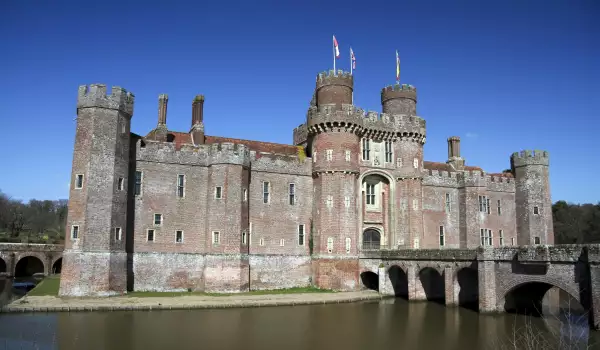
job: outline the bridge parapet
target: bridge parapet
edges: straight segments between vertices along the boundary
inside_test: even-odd
[[[15,243],[0,243],[0,251],[10,251],[19,252],[23,251],[32,252],[62,252],[64,249],[64,245],[51,244]]]
[[[368,259],[397,260],[419,260],[442,261],[472,261],[477,259],[477,250],[473,249],[403,249],[401,250],[366,250],[361,252],[361,258]]]

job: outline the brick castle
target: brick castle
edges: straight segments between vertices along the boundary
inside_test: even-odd
[[[475,166],[467,166],[460,154],[460,138],[448,137],[448,159],[446,163],[424,161],[423,146],[426,140],[426,121],[417,115],[417,90],[411,85],[391,85],[381,90],[382,113],[366,112],[352,104],[353,75],[332,71],[319,74],[305,122],[293,130],[293,146],[205,135],[203,120],[204,95],[196,96],[192,102],[191,129],[184,133],[167,129],[168,95],[159,95],[157,127],[144,137],[129,132],[134,106],[134,95],[117,86],[108,94],[104,85],[80,86],[77,104],[78,113],[68,214],[68,229],[59,294],[69,296],[122,294],[128,290],[151,291],[194,290],[212,292],[234,292],[314,285],[339,290],[364,289],[359,276],[359,256],[362,250],[406,248],[419,249],[470,248],[481,246],[553,244],[553,232],[547,151],[527,151],[511,154],[511,171],[490,174]]]

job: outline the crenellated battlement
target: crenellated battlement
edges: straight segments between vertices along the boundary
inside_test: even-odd
[[[296,145],[300,145],[306,142],[308,137],[308,129],[306,124],[302,124],[297,127],[293,129],[293,144]]]
[[[414,86],[407,84],[397,84],[384,87],[381,92],[381,100],[384,104],[387,100],[399,98],[407,98],[416,101],[417,97],[417,90]]]
[[[148,161],[175,164],[186,164],[204,166],[209,166],[215,164],[232,164],[246,166],[250,166],[251,159],[250,150],[246,145],[225,142],[221,143],[195,145],[189,144],[183,144],[178,150],[174,143],[158,142],[146,139],[137,141],[137,161]]]
[[[307,123],[309,132],[317,132],[314,128],[319,125],[342,125],[346,127],[352,126],[355,130],[379,134],[385,137],[403,137],[408,135],[423,142],[426,135],[426,123],[424,119],[413,115],[393,114],[380,113],[373,111],[366,112],[362,109],[353,105],[343,104],[341,110],[337,109],[335,104],[322,104],[317,107],[314,106],[309,108],[307,114]]]
[[[514,168],[531,165],[540,165],[549,166],[549,155],[547,151],[535,150],[521,150],[523,151],[513,153],[511,156],[511,163]]]
[[[134,95],[123,88],[117,86],[113,86],[110,94],[107,95],[107,89],[105,84],[91,84],[89,85],[83,85],[79,86],[77,104],[77,108],[90,108],[95,107],[118,110],[126,114],[131,117],[133,115],[134,103]]]
[[[490,175],[480,171],[446,171],[431,169],[423,171],[423,185],[445,187],[453,187],[457,188],[464,187],[483,187],[495,192],[515,192],[515,186],[514,179],[509,177],[494,175]]]
[[[329,70],[331,71],[322,72],[317,75],[316,81],[317,85],[316,86],[317,90],[322,87],[328,85],[342,85],[351,88],[353,87],[353,75],[348,72],[341,70],[333,71],[335,70]]]

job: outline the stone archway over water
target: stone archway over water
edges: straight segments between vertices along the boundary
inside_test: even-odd
[[[379,291],[379,275],[371,271],[365,271],[360,274],[360,278],[363,285],[367,289]]]
[[[388,273],[392,287],[394,291],[394,296],[399,297],[408,298],[408,277],[404,270],[400,267],[395,265],[389,268]]]
[[[54,274],[59,274],[61,273],[62,265],[62,258],[58,258],[54,263],[52,267],[52,269],[51,273]]]
[[[27,256],[20,259],[17,263],[15,269],[15,277],[27,277],[32,276],[37,273],[44,273],[45,271],[43,262],[39,258],[32,256]]]
[[[4,273],[7,272],[7,266],[5,262],[1,257],[0,260],[0,273]]]
[[[421,283],[423,290],[425,294],[426,300],[444,303],[445,299],[445,285],[443,276],[435,269],[430,267],[424,267],[419,273],[418,277]]]
[[[459,306],[460,306],[477,311],[479,307],[479,297],[478,274],[478,270],[471,268],[461,268],[456,274],[457,282],[459,286],[458,301]]]
[[[579,299],[561,288],[545,282],[529,282],[520,284],[508,291],[504,297],[504,311],[511,313],[515,313],[536,316],[540,316],[544,315],[544,301],[556,303],[553,307],[559,307],[568,308],[568,311],[579,314],[583,314],[587,312],[584,306],[580,303]],[[560,292],[564,300],[557,299],[555,300],[549,300],[549,290]]]

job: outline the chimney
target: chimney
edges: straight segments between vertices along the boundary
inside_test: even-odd
[[[460,155],[460,138],[457,136],[452,136],[447,139],[448,145],[448,159],[447,164],[451,165],[455,170],[460,170],[464,169],[464,161]]]
[[[154,131],[154,140],[159,141],[166,142],[167,140],[168,128],[167,130],[166,123],[167,113],[168,95],[166,94],[160,94],[158,102],[158,121],[156,129]]]
[[[196,145],[204,144],[205,140],[204,132],[203,115],[204,95],[196,95],[192,103],[192,125],[190,133],[191,135],[193,144]]]

